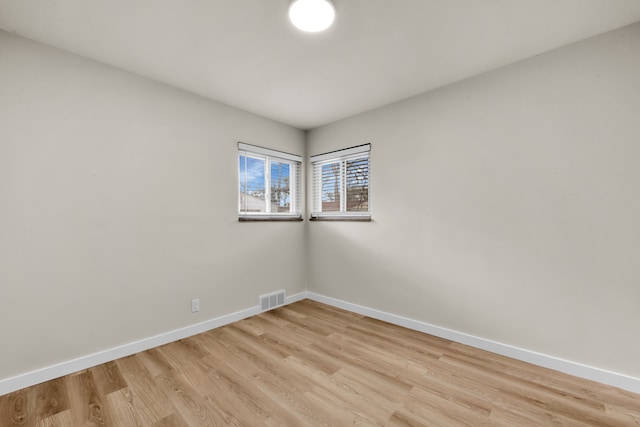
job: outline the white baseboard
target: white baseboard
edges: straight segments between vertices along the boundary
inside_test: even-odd
[[[572,375],[606,384],[640,394],[640,379],[626,375],[605,370],[516,347],[452,330],[362,306],[311,292],[307,292],[306,298],[397,325],[495,353]]]
[[[5,379],[0,379],[0,396],[11,392],[73,373],[156,347],[241,320],[260,313],[260,309],[257,305],[252,307],[199,323],[126,344],[43,368]],[[285,305],[307,298],[306,292],[285,297]]]

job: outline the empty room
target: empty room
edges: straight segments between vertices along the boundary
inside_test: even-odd
[[[640,426],[640,0],[56,0],[0,0],[0,426],[548,426]]]

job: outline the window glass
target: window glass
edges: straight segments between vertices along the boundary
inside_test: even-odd
[[[244,212],[266,212],[266,208],[265,197],[266,193],[265,188],[265,160],[255,158],[244,155],[240,155],[240,210]]]
[[[321,164],[322,196],[322,212],[336,211],[340,211],[341,196],[341,183],[340,162],[334,163]]]
[[[301,202],[302,195],[300,182],[301,156],[294,155],[256,146],[239,143],[239,150],[238,209],[240,220],[301,219]]]

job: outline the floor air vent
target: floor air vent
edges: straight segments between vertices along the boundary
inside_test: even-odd
[[[284,290],[276,292],[269,294],[260,296],[260,307],[261,311],[264,311],[272,309],[276,307],[284,305],[285,299],[285,291]]]

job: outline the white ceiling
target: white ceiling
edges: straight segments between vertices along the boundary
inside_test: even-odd
[[[336,23],[325,33],[308,34],[299,32],[287,20],[288,0],[0,0],[0,28],[254,113],[304,129],[309,129],[451,83],[598,34],[640,21],[640,0],[334,0],[337,12]]]

